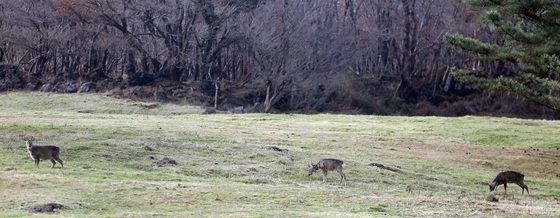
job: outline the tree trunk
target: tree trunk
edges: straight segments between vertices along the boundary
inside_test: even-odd
[[[271,101],[270,90],[271,88],[269,83],[267,83],[266,92],[266,98],[265,96],[264,107],[265,105],[264,111],[265,113],[269,113],[269,112],[271,108]]]
[[[278,95],[278,92],[274,90],[273,91],[272,82],[268,80],[266,90],[266,95],[264,103],[264,111],[265,113],[269,113],[273,106],[274,102]]]
[[[217,108],[218,97],[219,93],[219,86],[217,78],[216,80],[214,80],[215,89],[214,100],[214,108]]]

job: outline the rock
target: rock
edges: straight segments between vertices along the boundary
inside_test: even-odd
[[[40,91],[45,92],[50,92],[69,93],[73,93],[78,91],[78,88],[74,83],[70,82],[64,82],[58,83],[50,82],[45,84],[41,87]]]
[[[110,90],[120,86],[121,85],[114,81],[109,80],[111,79],[106,79],[104,80],[98,81],[94,83],[95,85],[95,90],[99,91],[100,90]]]
[[[61,93],[74,93],[78,91],[78,86],[71,82],[64,82],[62,83],[58,83],[56,86],[55,91]]]
[[[134,99],[148,99],[152,93],[151,94],[148,87],[134,86],[136,87],[132,87],[129,91],[128,97],[130,97]]]
[[[487,196],[486,199],[487,201],[492,202],[497,202],[500,200],[494,195],[496,194],[491,194]]]
[[[405,191],[409,193],[412,193],[413,191],[412,185],[408,184],[405,188]]]
[[[56,84],[55,84],[51,82],[45,84],[41,87],[40,91],[43,92],[54,92],[56,87]]]
[[[122,97],[124,94],[123,90],[121,88],[117,87],[115,88],[114,88],[110,90],[105,93],[106,96],[117,97]]]
[[[373,166],[381,169],[388,170],[393,172],[397,172],[401,173],[404,171],[402,171],[400,166],[390,167],[391,166],[386,166],[380,163],[369,163],[368,166]]]
[[[164,158],[158,161],[157,164],[160,168],[161,167],[165,165],[177,165],[178,163],[173,159],[168,157],[164,157]]]
[[[40,82],[36,80],[34,81],[30,81],[25,85],[25,89],[32,90],[36,90],[40,88],[40,84],[39,86]]]
[[[371,163],[367,165],[372,166],[373,166],[383,169],[385,169],[385,166],[383,164],[377,163]]]
[[[203,113],[204,114],[215,114],[216,112],[216,108],[212,107],[205,107],[205,109]]]
[[[95,91],[96,87],[96,86],[97,85],[92,82],[88,82],[81,84],[81,85],[79,89],[78,88],[78,93],[86,93],[90,92]]]
[[[131,105],[136,106],[147,109],[153,109],[159,107],[160,105],[156,103],[149,103],[137,102],[139,103],[135,103]]]
[[[271,146],[266,148],[279,152],[283,152],[286,151],[286,152],[290,150],[286,149],[282,149],[276,146]]]
[[[245,110],[243,106],[237,106],[239,107],[235,107],[231,109],[231,113],[236,114],[241,114],[245,113]]]
[[[78,110],[77,113],[85,113],[89,114],[95,112],[93,110],[89,109],[81,109],[83,110]]]
[[[63,206],[62,204],[54,203],[50,203],[46,204],[43,204],[35,205],[30,208],[29,209],[30,212],[35,213],[49,213],[57,211],[59,209],[63,208]]]
[[[155,90],[153,96],[154,94],[154,99],[158,101],[164,101],[168,100],[168,98],[165,92],[161,90]]]

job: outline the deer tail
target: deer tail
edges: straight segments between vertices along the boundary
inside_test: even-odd
[[[346,168],[344,167],[346,166],[344,162],[341,166],[342,168]]]

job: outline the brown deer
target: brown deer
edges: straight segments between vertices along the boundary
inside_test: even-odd
[[[326,183],[327,181],[327,172],[329,171],[336,170],[336,171],[341,177],[340,184],[344,179],[344,185],[346,185],[346,177],[344,173],[342,171],[345,166],[344,162],[340,160],[336,159],[327,158],[325,159],[321,159],[316,165],[311,162],[308,163],[308,176],[311,176],[312,174],[320,169],[322,170],[322,176],[323,180],[322,183]]]
[[[60,158],[59,156],[60,152],[60,148],[56,146],[52,145],[34,145],[33,142],[34,138],[31,136],[29,136],[24,138],[25,141],[27,146],[28,151],[35,164],[35,167],[38,168],[40,160],[50,160],[52,163],[52,167],[53,169],[56,163],[55,160],[59,162],[62,168],[63,168],[63,162]]]
[[[514,183],[518,185],[522,188],[522,196],[523,194],[526,189],[529,195],[529,191],[528,188],[524,183],[524,175],[518,172],[512,171],[505,171],[499,173],[492,182],[489,183],[490,192],[495,191],[496,187],[502,184],[504,185],[504,189],[506,194],[507,194],[507,183]]]

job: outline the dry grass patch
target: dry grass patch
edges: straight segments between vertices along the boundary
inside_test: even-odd
[[[481,117],[444,118],[436,117],[397,117],[334,115],[329,114],[313,115],[230,114],[200,115],[200,107],[119,100],[97,95],[66,95],[31,93],[2,93],[0,97],[0,185],[0,216],[18,217],[31,215],[21,205],[56,202],[66,205],[55,216],[94,216],[113,217],[128,216],[217,217],[305,217],[430,216],[434,217],[467,216],[485,217],[490,216],[559,216],[560,182],[552,174],[559,173],[556,160],[559,156],[554,147],[560,133],[558,122]],[[509,167],[524,172],[531,194],[521,196],[517,187],[511,186],[511,196],[497,195],[499,203],[486,202],[488,187],[485,182],[492,179],[497,172]],[[65,168],[50,169],[44,162],[39,170],[34,168],[20,136],[25,134],[33,135],[40,143],[60,145]],[[336,173],[329,173],[329,182],[322,185],[320,175],[307,176],[307,161],[316,161],[324,157],[335,157],[345,161],[348,186],[339,186]],[[385,168],[370,166],[370,162],[384,164]],[[176,160],[174,164],[163,163],[164,158]],[[525,153],[531,147],[539,150]]]

